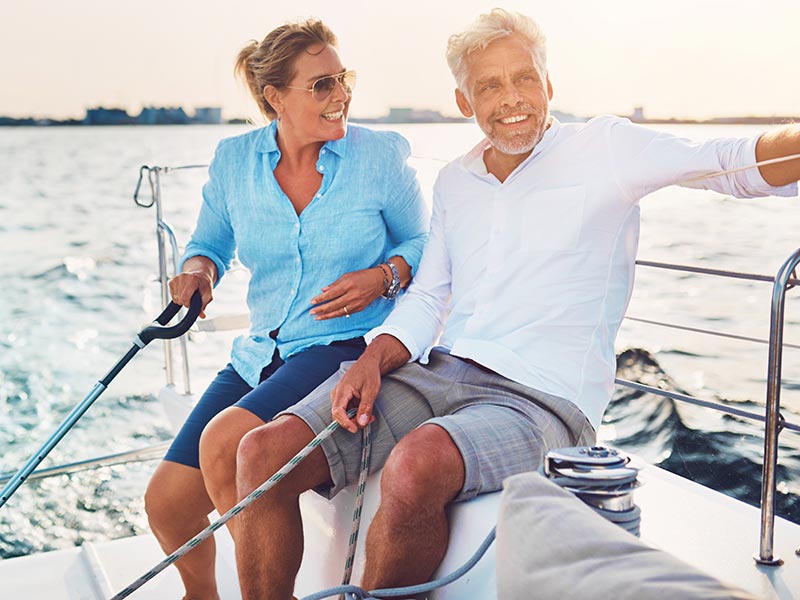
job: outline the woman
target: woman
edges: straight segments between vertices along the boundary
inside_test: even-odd
[[[298,401],[337,370],[342,361],[355,360],[364,349],[363,334],[384,321],[400,288],[407,286],[421,255],[428,220],[414,172],[406,164],[410,146],[400,135],[348,126],[347,118],[355,75],[343,67],[335,47],[336,37],[322,22],[311,20],[277,27],[260,44],[254,41],[241,50],[234,70],[245,79],[269,126],[220,142],[210,169],[197,226],[186,251],[181,273],[169,283],[173,300],[185,306],[195,291],[201,292],[204,310],[235,252],[251,273],[248,301],[251,317],[251,333],[235,340],[230,364],[218,374],[185,423],[147,488],[145,503],[151,528],[165,552],[172,552],[208,524],[207,514],[215,507],[225,513],[235,502],[235,452],[242,436]],[[186,589],[186,598],[217,598],[213,564],[215,551],[212,538],[176,563]]]

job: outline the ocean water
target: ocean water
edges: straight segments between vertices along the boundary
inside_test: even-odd
[[[15,471],[28,459],[130,346],[136,332],[160,312],[156,282],[155,210],[137,207],[131,199],[141,165],[175,166],[208,162],[219,139],[245,131],[248,126],[194,126],[190,127],[0,128],[0,276],[4,289],[0,326],[0,472]],[[707,192],[670,187],[643,200],[639,258],[772,275],[800,243],[800,199],[738,200]],[[759,503],[763,427],[758,423],[619,388],[599,433],[605,442],[636,453],[668,469],[753,504]],[[98,469],[29,482],[0,511],[0,558],[147,532],[142,495],[154,461]],[[706,336],[625,321],[618,337],[619,376],[763,413],[767,361],[766,345]],[[768,337],[770,285],[640,267],[628,315],[760,338]],[[43,464],[48,466],[155,444],[173,435],[155,395],[165,379],[160,344],[156,342],[137,355]],[[411,142],[415,166],[427,198],[439,167],[480,140],[479,130],[472,124],[394,125]],[[174,171],[164,176],[165,217],[183,243],[188,239],[199,208],[203,169]],[[779,452],[778,513],[800,524],[800,434],[783,432]],[[226,362],[233,334],[194,334],[189,342],[194,391],[199,391]],[[800,423],[800,352],[788,348],[784,355],[783,415],[789,422]],[[244,296],[247,274],[231,273],[216,291],[210,315],[234,311]],[[681,126],[665,128],[692,138],[751,135],[761,130],[756,126]],[[786,308],[786,342],[800,344],[800,299],[792,290]]]

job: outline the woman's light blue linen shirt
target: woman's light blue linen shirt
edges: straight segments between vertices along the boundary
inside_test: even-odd
[[[182,259],[204,255],[216,264],[219,280],[229,267],[235,252],[252,275],[247,296],[251,322],[250,333],[234,340],[231,361],[238,374],[253,387],[257,386],[262,368],[271,361],[276,346],[284,359],[311,346],[357,337],[382,323],[394,305],[381,297],[351,317],[317,321],[309,313],[312,299],[344,273],[376,266],[392,256],[402,256],[415,272],[426,238],[429,218],[414,171],[406,162],[411,148],[400,134],[350,125],[344,138],[323,144],[316,166],[324,178],[316,196],[299,216],[273,176],[280,157],[274,120],[269,126],[221,141],[209,169],[209,179],[203,189],[203,201],[195,231]],[[269,335],[279,329],[276,341]]]

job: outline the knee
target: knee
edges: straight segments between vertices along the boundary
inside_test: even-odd
[[[264,426],[256,428],[244,435],[238,447],[236,462],[236,478],[240,497],[248,494],[277,472],[315,436],[302,420],[293,416],[285,416]],[[286,476],[271,494],[295,496],[326,481],[328,476],[327,463],[322,450],[318,448],[312,452]]]
[[[247,484],[260,480],[258,484],[262,483],[265,476],[269,476],[278,471],[291,456],[286,451],[294,447],[291,432],[291,427],[287,427],[287,421],[279,418],[279,420],[254,429],[246,433],[239,442],[236,454],[236,464],[237,480]]]
[[[408,443],[401,443],[394,449],[384,467],[381,482],[381,493],[383,501],[391,504],[398,510],[416,514],[431,509],[439,509],[451,501],[460,491],[463,485],[463,461],[455,447],[445,449],[436,444],[415,444],[410,439]]]
[[[249,475],[254,470],[262,471],[268,468],[265,459],[272,455],[272,445],[279,433],[268,426],[252,430],[244,435],[237,446],[236,456],[237,472],[244,475]]]
[[[201,470],[205,479],[213,475],[217,467],[227,454],[235,459],[236,448],[238,444],[238,439],[231,449],[230,446],[230,440],[227,439],[227,433],[224,427],[224,420],[218,420],[215,418],[204,428],[199,441],[199,461]]]
[[[235,466],[238,445],[245,433],[263,423],[252,414],[241,409],[233,409],[229,408],[222,412],[211,420],[202,432],[199,443],[199,457],[200,467],[204,478],[213,480],[219,477],[230,477]]]
[[[429,485],[435,485],[435,478],[431,476],[431,459],[411,449],[397,447],[391,454],[384,467],[381,478],[381,498],[406,507],[414,511],[417,504],[421,502],[429,491]]]

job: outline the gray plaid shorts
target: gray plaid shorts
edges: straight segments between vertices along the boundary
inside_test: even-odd
[[[409,363],[382,377],[381,391],[375,401],[370,471],[375,472],[382,467],[395,445],[407,434],[422,424],[434,423],[447,431],[461,453],[466,469],[465,485],[455,501],[467,500],[479,494],[501,489],[503,479],[515,474],[538,469],[546,450],[553,448],[595,444],[595,431],[581,411],[571,402],[516,383],[493,372],[449,354],[445,349],[433,349],[428,364]],[[360,465],[362,435],[339,429],[321,444],[329,465],[333,485],[315,491],[330,498],[346,486],[357,482]],[[345,362],[339,371],[297,404],[282,413],[298,416],[317,434],[331,422],[330,393],[352,362]]]

